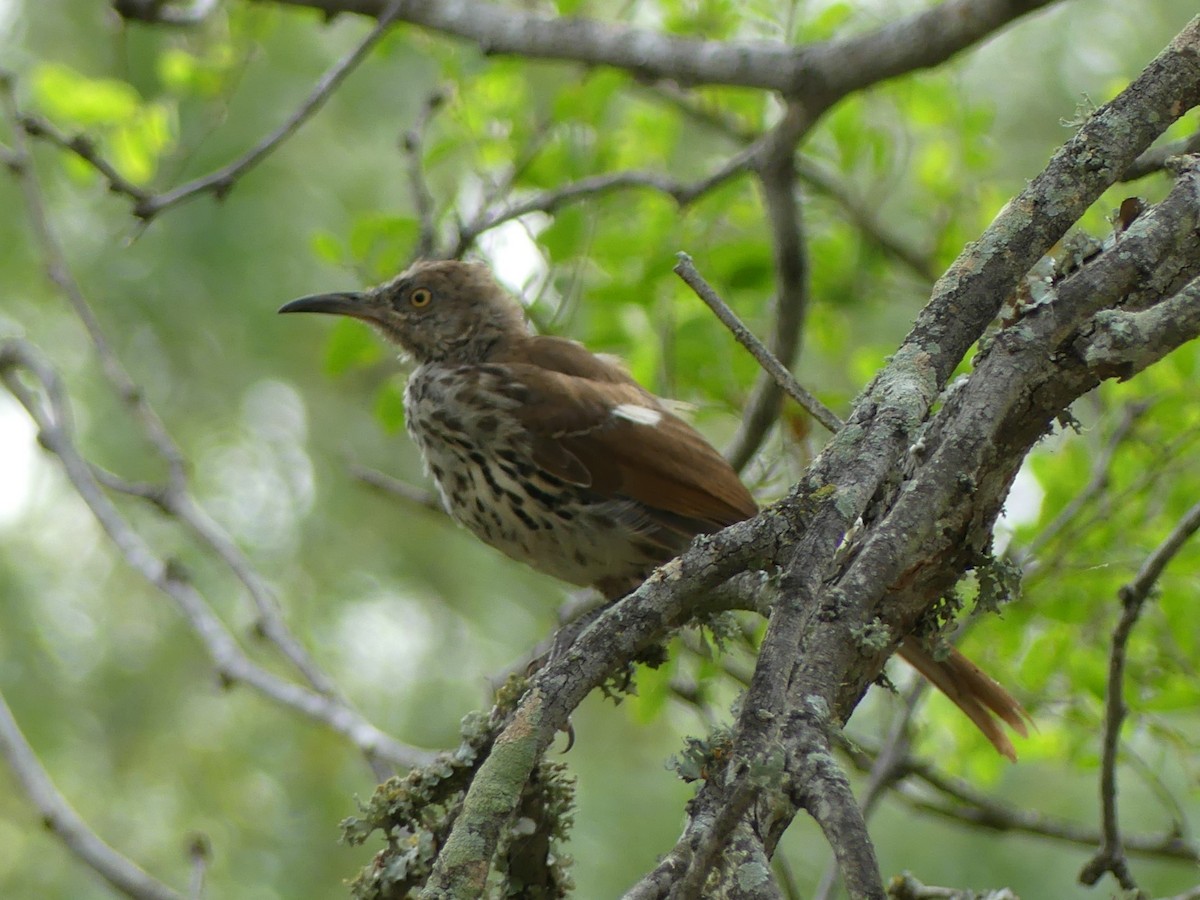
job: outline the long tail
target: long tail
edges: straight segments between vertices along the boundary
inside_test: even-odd
[[[909,636],[900,644],[899,654],[964,712],[1002,755],[1014,762],[1018,759],[1013,745],[999,722],[1005,722],[1024,738],[1028,733],[1026,722],[1031,718],[1018,701],[1004,688],[972,662],[956,650],[952,650],[946,658],[939,661],[913,636]]]

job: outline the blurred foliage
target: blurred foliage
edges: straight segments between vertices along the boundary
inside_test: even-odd
[[[494,57],[406,26],[397,28],[312,120],[220,202],[198,197],[143,227],[90,167],[53,147],[37,145],[34,158],[56,228],[115,348],[188,454],[198,497],[273,584],[295,630],[361,710],[400,739],[431,748],[455,745],[461,716],[489,702],[486,684],[553,628],[563,587],[497,556],[437,515],[363,488],[347,470],[352,460],[421,484],[419,460],[400,430],[399,365],[357,323],[278,320],[273,311],[288,298],[386,279],[410,258],[421,236],[402,139],[433,93],[446,92],[417,149],[441,244],[452,243],[456,226],[513,200],[622,167],[665,173],[685,183],[704,178],[781,112],[776,100],[748,90],[704,88],[681,98],[618,72]],[[337,842],[337,825],[376,784],[362,758],[338,738],[243,689],[224,690],[177,612],[118,559],[8,396],[0,394],[0,687],[56,783],[97,832],[160,878],[186,885],[192,834],[212,843],[211,896],[332,897],[368,857]],[[1077,405],[1078,428],[1049,436],[1028,461],[1002,530],[1008,558],[1026,569],[1022,598],[973,623],[963,648],[1026,701],[1038,725],[1015,768],[1003,763],[940,697],[918,714],[917,749],[1015,804],[1093,824],[1108,639],[1119,611],[1117,592],[1200,493],[1197,347],[1187,347],[1128,384],[1109,384]],[[1067,3],[1015,26],[946,66],[879,86],[831,109],[801,150],[938,272],[1045,163],[1085,95],[1098,103],[1123,87],[1195,11],[1187,1]],[[163,189],[229,162],[282,122],[326,69],[367,33],[362,20],[231,1],[194,29],[122,24],[101,3],[16,0],[0,8],[0,54],[17,75],[22,106],[70,134],[84,132],[127,179]],[[681,248],[758,333],[770,331],[773,272],[758,186],[743,176],[683,207],[646,189],[617,191],[503,224],[475,244],[546,329],[622,355],[644,384],[693,404],[696,423],[717,442],[731,435],[757,367],[670,271]],[[618,709],[595,696],[575,716],[578,803],[569,851],[580,897],[615,896],[672,844],[689,790],[666,767],[700,768],[737,693],[724,668],[750,665],[741,640],[638,673],[638,696]],[[1190,834],[1200,775],[1196,691],[1200,636],[1190,611],[1200,578],[1200,544],[1192,543],[1170,566],[1131,643],[1121,803],[1126,828]],[[931,284],[865,236],[837,198],[803,183],[813,300],[797,377],[841,412],[904,334]],[[45,280],[12,178],[0,180],[0,335],[23,334],[44,348],[67,379],[84,452],[135,481],[161,478],[163,467],[104,383],[80,326]],[[1011,886],[1024,897],[1091,897],[1073,879],[1089,851],[917,818],[894,799],[885,803],[875,831],[885,873],[909,868],[929,883]],[[557,10],[697,36],[806,41],[868,29],[927,4],[697,0],[626,4],[557,0]],[[108,896],[48,835],[7,771],[0,771],[0,896]],[[174,524],[129,500],[121,505],[161,553],[179,559],[225,619],[252,643],[253,611],[236,580]],[[820,447],[822,435],[794,410],[746,475],[764,502],[781,494]],[[806,894],[818,880],[828,851],[811,823],[797,821],[781,850]],[[1106,484],[1053,536],[1046,526],[1080,495],[1130,409],[1141,411],[1113,453]],[[1135,870],[1154,893],[1182,891],[1195,877],[1185,865],[1134,861]],[[1114,188],[1085,223],[1099,235],[1123,196],[1161,197],[1164,180]],[[899,704],[875,690],[850,725],[852,734],[877,735]]]

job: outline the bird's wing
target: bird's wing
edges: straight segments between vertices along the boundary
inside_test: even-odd
[[[520,404],[514,412],[535,436],[534,450],[537,462],[559,477],[586,486],[598,495],[629,498],[660,515],[659,522],[677,531],[692,534],[714,531],[756,514],[756,503],[728,463],[694,428],[665,409],[662,403],[616,366],[572,343],[558,340],[550,353],[524,355],[535,362],[505,362],[511,376],[511,391]]]

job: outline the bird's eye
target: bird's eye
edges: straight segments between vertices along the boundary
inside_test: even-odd
[[[432,299],[432,294],[430,290],[426,288],[416,288],[410,293],[409,301],[412,307],[421,308],[428,306]]]

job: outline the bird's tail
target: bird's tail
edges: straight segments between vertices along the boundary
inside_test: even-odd
[[[1005,722],[1023,737],[1028,735],[1026,723],[1031,718],[1018,701],[1004,688],[958,651],[952,649],[945,659],[937,660],[916,637],[910,635],[900,645],[899,654],[964,712],[1002,755],[1015,763],[1017,756],[1013,745],[1000,723]]]

